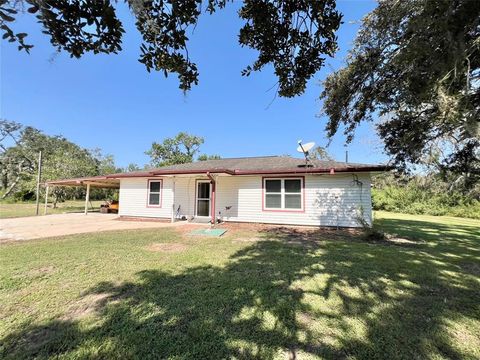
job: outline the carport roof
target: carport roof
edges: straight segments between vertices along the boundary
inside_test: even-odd
[[[108,178],[107,176],[95,176],[91,177],[85,177],[62,180],[48,181],[44,184],[51,186],[55,185],[56,186],[83,186],[88,184],[92,187],[105,188],[112,188],[116,189],[120,188],[120,181],[117,179]]]

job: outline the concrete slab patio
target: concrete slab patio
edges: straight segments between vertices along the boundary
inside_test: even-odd
[[[147,228],[158,228],[176,226],[182,226],[186,222],[179,222],[175,223],[154,221],[139,221],[130,219],[127,221],[120,221],[117,214],[109,214],[91,213],[87,215],[76,213],[70,213],[68,214],[57,214],[53,215],[25,217],[6,219],[0,219],[0,243],[5,242],[19,240],[26,240],[83,233],[98,232],[112,230],[121,230]]]

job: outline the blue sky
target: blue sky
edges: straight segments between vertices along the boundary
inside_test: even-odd
[[[101,148],[104,153],[113,154],[119,167],[130,163],[145,164],[149,159],[144,153],[152,143],[185,131],[206,138],[200,152],[228,157],[292,154],[296,157],[296,140],[313,141],[323,146],[327,143],[324,130],[326,118],[319,116],[321,105],[318,99],[321,89],[321,80],[333,70],[340,67],[358,29],[358,21],[376,6],[374,1],[338,1],[336,6],[344,15],[344,22],[338,33],[340,50],[334,58],[327,58],[326,65],[309,83],[306,93],[293,99],[274,98],[274,90],[269,90],[276,82],[271,66],[246,78],[240,75],[241,70],[256,58],[256,51],[238,46],[237,33],[242,24],[236,13],[240,3],[229,4],[226,8],[212,15],[203,15],[190,39],[189,55],[198,65],[201,83],[185,95],[179,90],[176,75],[170,75],[167,79],[160,73],[148,73],[138,61],[140,37],[134,27],[133,18],[124,5],[120,5],[120,14],[126,30],[123,41],[123,51],[117,55],[87,55],[80,59],[72,59],[65,53],[57,54],[33,17],[26,15],[20,17],[14,27],[17,32],[29,32],[28,40],[35,45],[30,55],[17,51],[16,46],[1,41],[1,74],[0,117],[37,127],[50,135],[59,134],[86,148]],[[348,146],[349,160],[359,162],[379,162],[386,161],[371,123],[365,123],[358,130],[354,142]],[[327,150],[339,161],[345,158],[344,135],[340,132]]]

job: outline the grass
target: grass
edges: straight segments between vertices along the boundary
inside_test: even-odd
[[[475,220],[380,213],[376,214],[377,224],[384,229],[408,240],[400,244],[361,242],[357,235],[339,231],[302,232],[287,228],[278,229],[270,228],[230,230],[221,238],[188,237],[173,229],[110,232],[8,244],[0,247],[0,359],[38,358],[74,359],[91,358],[153,359],[160,358],[185,359],[223,358],[434,359],[480,359],[480,222]]]
[[[35,216],[36,206],[35,202],[22,202],[16,203],[4,202],[0,202],[0,218],[9,218],[31,216]],[[57,208],[53,209],[53,205],[49,203],[47,211],[48,214],[56,214],[70,212],[84,212],[85,202],[80,200],[69,200],[58,204],[57,203]],[[93,204],[94,210],[98,210],[103,201],[92,201],[89,207],[90,211]],[[44,203],[40,203],[40,214],[44,214]]]

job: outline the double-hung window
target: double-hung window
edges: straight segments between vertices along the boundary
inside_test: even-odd
[[[159,207],[161,206],[161,198],[162,184],[162,180],[149,180],[148,183],[148,206]]]
[[[264,178],[264,210],[274,210],[303,211],[303,178]]]

